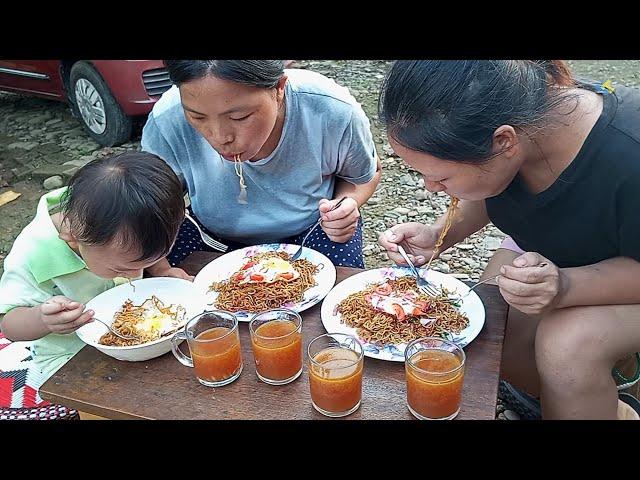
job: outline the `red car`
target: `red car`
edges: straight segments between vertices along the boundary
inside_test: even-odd
[[[131,138],[133,123],[138,117],[147,115],[161,95],[172,85],[162,60],[0,60],[0,90],[16,92],[53,99],[70,103],[74,115],[79,118],[88,134],[102,146],[112,146],[122,144]]]

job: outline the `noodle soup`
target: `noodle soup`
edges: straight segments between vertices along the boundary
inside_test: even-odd
[[[362,347],[354,337],[342,334],[327,334],[316,338],[309,346],[309,377],[310,391],[313,407],[325,416],[336,417],[349,415],[359,408],[362,396],[363,354]],[[349,343],[341,342],[330,339],[334,337],[349,337]]]
[[[410,411],[417,419],[453,419],[458,413],[461,406],[465,356],[463,351],[453,343],[444,341],[440,339],[418,339],[407,347],[405,364],[407,388],[407,403]]]
[[[281,385],[289,383],[299,377],[302,371],[302,319],[297,313],[289,310],[281,309],[255,315],[249,325],[257,376],[266,383],[274,385]]]

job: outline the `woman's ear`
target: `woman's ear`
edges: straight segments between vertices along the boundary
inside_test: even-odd
[[[495,156],[504,154],[506,158],[511,158],[518,152],[518,136],[514,128],[509,125],[502,125],[496,129],[493,135],[492,154]]]
[[[284,73],[278,82],[276,86],[276,98],[279,104],[283,101],[284,97],[285,86],[288,78]]]

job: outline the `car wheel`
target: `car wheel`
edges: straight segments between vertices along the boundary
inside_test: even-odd
[[[111,93],[107,85],[99,73],[88,62],[80,61],[72,66],[70,74],[70,87],[69,96],[74,113],[81,121],[85,130],[95,141],[104,146],[114,146],[122,144],[131,138],[132,128],[132,119],[124,113]]]

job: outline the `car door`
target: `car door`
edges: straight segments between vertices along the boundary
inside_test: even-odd
[[[48,97],[59,98],[64,95],[62,80],[60,76],[60,60],[0,60],[0,85],[2,89],[19,91]]]

